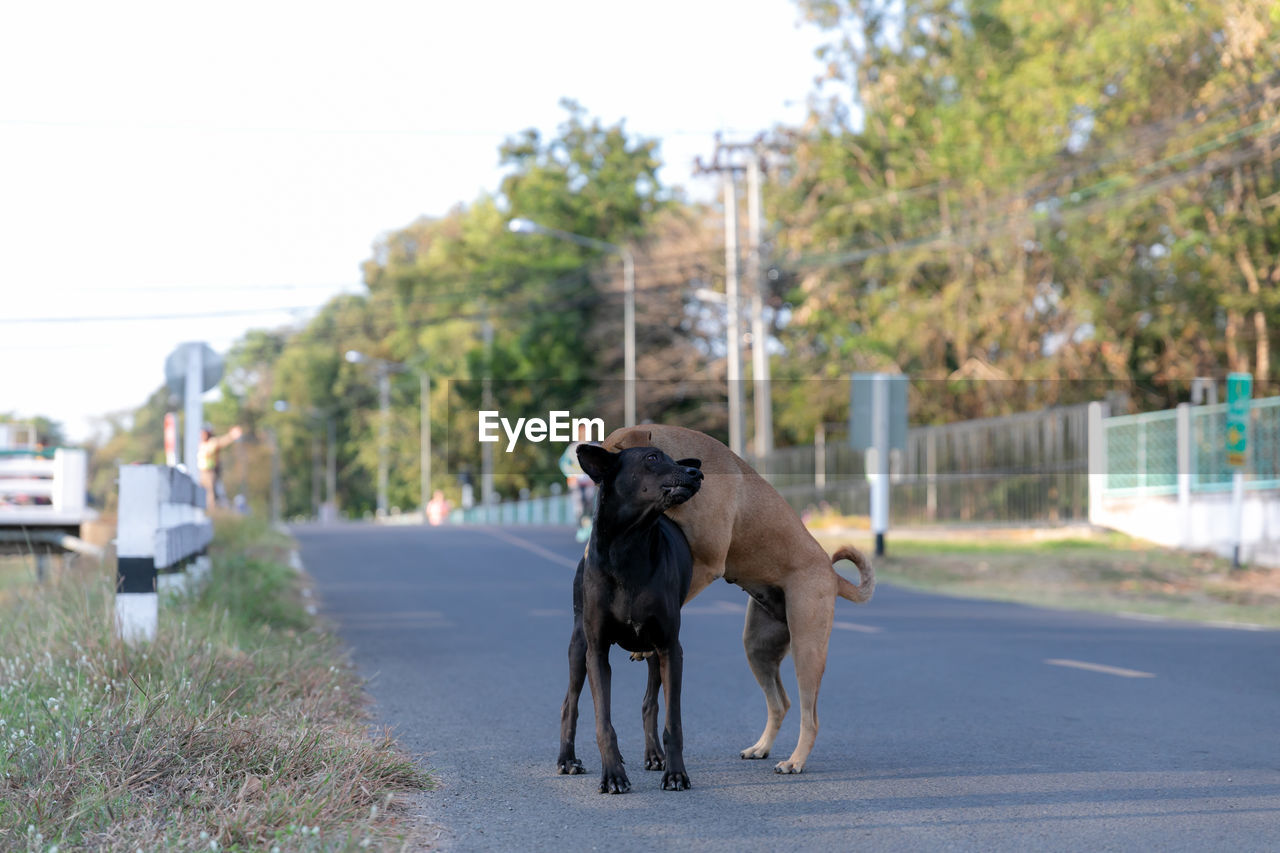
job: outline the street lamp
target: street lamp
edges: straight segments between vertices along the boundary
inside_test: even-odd
[[[553,237],[580,245],[616,254],[622,258],[624,271],[624,426],[632,426],[636,423],[635,303],[635,271],[633,254],[626,247],[604,241],[541,225],[526,218],[513,218],[508,225],[510,232],[524,234],[539,234]]]
[[[378,459],[377,514],[381,518],[387,514],[388,466],[390,407],[390,373],[411,370],[411,365],[371,357],[355,350],[350,350],[345,353],[346,362],[354,364],[369,362],[376,366],[379,383],[380,415]],[[430,377],[425,370],[417,369],[420,380],[420,398],[421,414],[420,447],[421,501],[424,512],[430,498],[431,448],[429,409],[430,395]]]

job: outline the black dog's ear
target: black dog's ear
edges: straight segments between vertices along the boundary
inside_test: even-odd
[[[697,458],[687,458],[676,461],[676,464],[683,467],[692,467],[700,470],[701,466],[701,460]]]
[[[603,483],[608,474],[616,467],[619,454],[612,453],[600,446],[588,444],[579,444],[577,451],[578,460],[584,472],[597,484]]]

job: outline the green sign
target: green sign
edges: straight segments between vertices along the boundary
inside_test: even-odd
[[[1247,448],[1252,378],[1249,373],[1232,373],[1228,376],[1227,385],[1226,441],[1227,462],[1229,466],[1239,468],[1244,466]]]

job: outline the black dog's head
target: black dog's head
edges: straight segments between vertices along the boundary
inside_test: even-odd
[[[628,503],[636,510],[655,509],[659,512],[682,503],[694,496],[702,484],[703,476],[698,459],[672,460],[667,454],[655,447],[631,447],[615,454],[596,445],[580,444],[576,450],[583,470],[601,487],[602,500],[607,496],[615,496]]]

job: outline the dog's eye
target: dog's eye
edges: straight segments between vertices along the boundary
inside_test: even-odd
[[[653,462],[658,462],[658,455],[655,453],[649,453],[646,457],[646,461]]]

